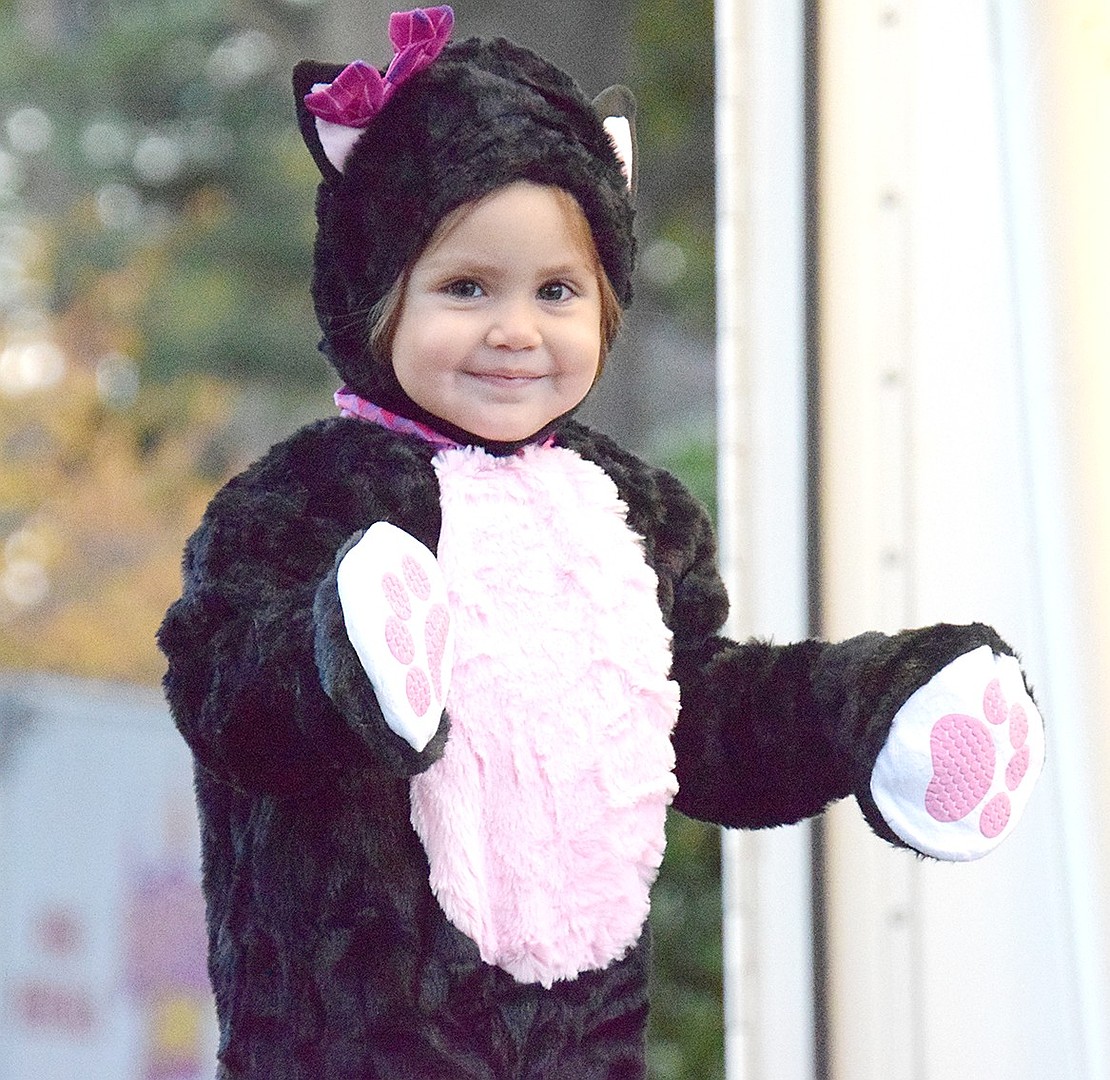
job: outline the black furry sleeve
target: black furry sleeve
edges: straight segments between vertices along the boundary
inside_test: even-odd
[[[898,709],[917,690],[958,656],[986,644],[997,654],[1011,651],[990,627],[940,625],[888,635],[870,632],[837,644],[814,640],[780,645],[754,640],[739,644],[708,630],[706,623],[723,617],[727,601],[716,567],[716,543],[709,519],[701,512],[685,551],[690,563],[673,585],[674,675],[681,688],[681,711],[674,735],[680,789],[674,805],[685,814],[727,826],[755,828],[792,823],[820,812],[832,801],[854,794],[873,830],[900,845],[873,802],[870,785],[872,771]],[[691,513],[682,496],[671,496],[663,519]]]
[[[439,530],[438,491],[424,451],[354,421],[331,421],[303,430],[217,493],[185,551],[182,597],[168,610],[158,640],[169,662],[164,687],[177,725],[203,768],[237,787],[289,792],[336,769],[383,768],[405,776],[426,767],[443,750],[440,736],[420,755],[386,728],[372,689],[345,634],[335,586],[335,567],[346,546],[375,520],[392,520],[434,548]]]

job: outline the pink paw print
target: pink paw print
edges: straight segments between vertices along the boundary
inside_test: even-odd
[[[1008,824],[1012,811],[1011,793],[1018,789],[1027,776],[1031,755],[1028,743],[1029,723],[1024,706],[1020,702],[1008,707],[999,679],[993,679],[984,692],[983,711],[987,722],[998,727],[1007,725],[1010,753],[1003,774],[1006,790],[998,791],[984,804],[987,794],[991,791],[999,764],[999,754],[991,730],[977,717],[959,713],[944,715],[934,726],[930,737],[934,775],[925,794],[925,807],[930,816],[940,823],[957,822],[979,809],[978,827],[985,838],[997,838]]]
[[[383,632],[386,646],[398,664],[405,668],[405,695],[415,716],[425,716],[434,701],[442,698],[442,665],[450,618],[445,603],[432,601],[432,590],[428,575],[410,554],[401,557],[400,574],[388,570],[382,575],[381,588],[393,613],[386,618]],[[418,659],[415,632],[417,636],[423,635],[424,656]],[[428,660],[425,668],[420,659]]]
[[[452,647],[452,629],[446,589],[439,566],[432,552],[409,534],[383,521],[373,524],[341,561],[337,577],[347,633],[371,681],[388,726],[418,750],[423,750],[438,728],[448,688]]]
[[[965,860],[985,855],[1010,832],[1024,808],[1044,761],[1043,721],[1025,687],[1017,662],[1010,656],[996,656],[985,646],[959,657],[910,698],[898,712],[872,775],[872,795],[892,830],[913,847],[939,858]]]

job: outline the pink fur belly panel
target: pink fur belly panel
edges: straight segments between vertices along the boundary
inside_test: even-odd
[[[496,458],[474,448],[444,450],[435,457],[443,515],[438,556],[446,578],[456,630],[456,655],[447,709],[453,725],[443,758],[411,782],[412,821],[429,857],[432,889],[449,920],[478,944],[483,960],[501,967],[521,981],[549,984],[610,964],[637,942],[648,912],[648,894],[663,855],[666,808],[677,788],[670,735],[678,713],[678,687],[669,680],[670,636],[657,605],[655,576],[644,560],[640,538],[629,529],[615,486],[601,469],[562,447],[531,447],[516,456]]]

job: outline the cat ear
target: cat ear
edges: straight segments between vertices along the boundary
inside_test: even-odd
[[[631,193],[635,197],[638,184],[638,152],[636,143],[635,120],[636,104],[632,93],[626,86],[614,85],[605,90],[594,99],[593,105],[609,136],[623,171]]]
[[[298,123],[303,139],[313,158],[325,179],[336,179],[341,172],[322,143],[316,116],[308,110],[304,100],[317,85],[332,83],[343,70],[343,66],[304,60],[294,67],[293,82]]]

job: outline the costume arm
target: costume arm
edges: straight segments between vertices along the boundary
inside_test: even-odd
[[[817,813],[833,801],[853,793],[873,830],[890,841],[940,858],[965,859],[982,855],[1013,828],[1040,768],[1044,750],[1040,719],[1012,650],[988,625],[938,625],[889,635],[869,633],[835,644],[812,640],[783,646],[759,641],[736,643],[707,630],[705,612],[719,612],[724,594],[715,569],[715,543],[707,520],[698,525],[692,561],[674,586],[674,677],[680,683],[682,707],[674,735],[680,789],[674,805],[686,814],[730,826],[761,827],[794,822]]]
[[[681,790],[675,806],[688,814],[730,826],[761,827],[792,823],[820,812],[831,802],[854,793],[873,829],[889,839],[897,840],[876,808],[870,789],[871,775],[896,713],[909,697],[957,657],[986,645],[994,655],[1010,655],[1010,650],[990,627],[940,625],[889,636],[873,632],[835,644],[812,640],[782,646],[754,640],[740,645],[719,636],[705,640],[700,647],[676,649],[674,673],[682,689],[682,712],[675,734]]]
[[[289,791],[320,775],[321,769],[380,768],[403,777],[428,766],[441,752],[446,728],[419,753],[387,727],[370,683],[346,635],[336,589],[336,568],[349,542],[358,537],[354,523],[386,516],[388,508],[369,499],[340,501],[341,513],[294,487],[278,488],[251,474],[218,493],[186,550],[183,596],[169,609],[158,638],[170,662],[164,685],[175,720],[202,767],[237,787]]]

